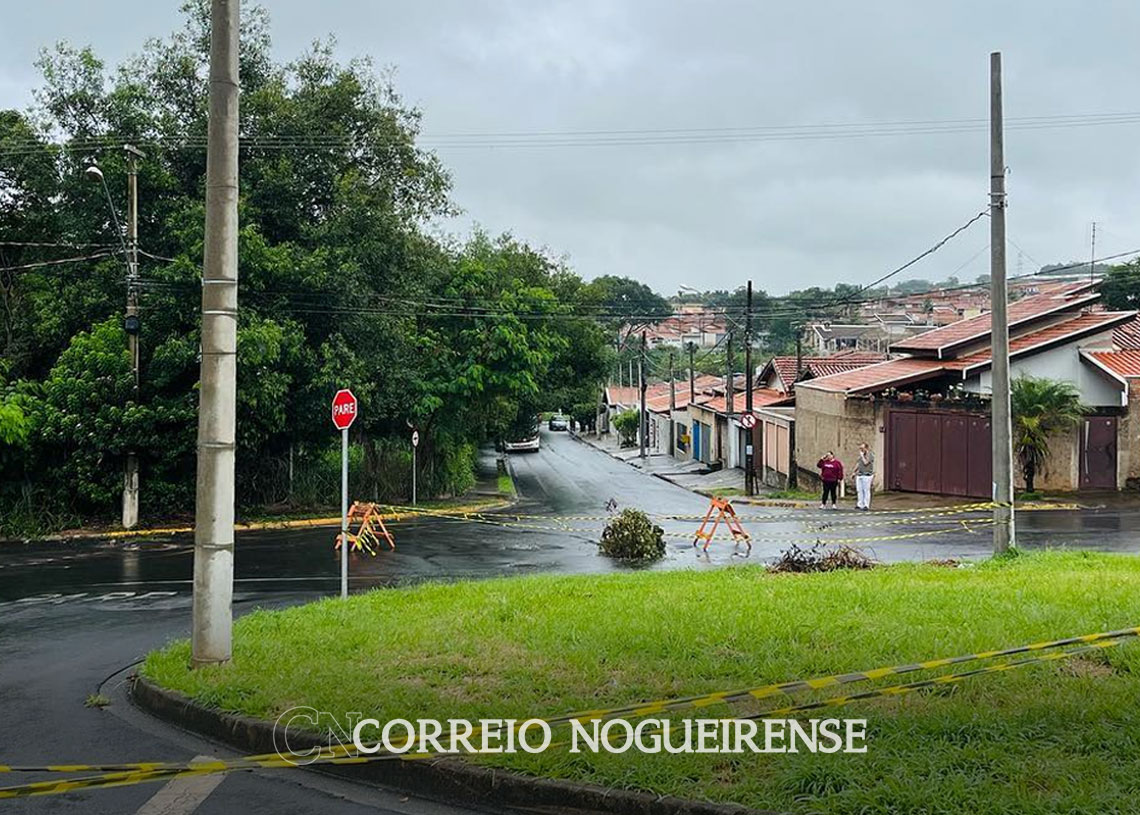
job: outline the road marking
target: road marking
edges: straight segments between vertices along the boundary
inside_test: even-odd
[[[59,605],[71,602],[94,602],[154,600],[175,597],[179,594],[175,591],[150,591],[141,594],[133,591],[120,591],[91,596],[89,592],[82,592],[70,594],[51,593],[26,597],[0,603],[0,607],[11,605],[31,605],[44,604]]]
[[[215,774],[173,779],[138,809],[136,815],[189,815],[195,811],[227,776],[220,774]],[[218,760],[213,757],[201,755],[195,758],[194,762]]]

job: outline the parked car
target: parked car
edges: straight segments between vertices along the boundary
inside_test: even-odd
[[[539,417],[535,416],[530,422],[525,420],[518,422],[506,436],[503,441],[503,449],[507,452],[537,452],[540,448]]]
[[[567,431],[569,427],[568,419],[564,416],[559,414],[553,414],[550,419],[548,425],[550,431]]]

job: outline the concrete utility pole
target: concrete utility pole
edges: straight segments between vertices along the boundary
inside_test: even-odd
[[[211,0],[211,18],[209,110],[206,175],[206,202],[202,310],[200,394],[198,435],[192,639],[192,666],[199,666],[228,661],[232,654],[232,600],[233,582],[237,303],[238,247],[238,133],[239,75],[238,70],[240,11],[239,0]]]
[[[687,347],[689,358],[689,377],[690,391],[689,404],[695,403],[695,371],[694,367],[695,363],[694,359],[696,347],[695,343],[690,341]]]
[[[730,466],[733,458],[733,439],[736,434],[731,431],[734,413],[734,383],[732,335],[730,330],[726,337],[726,364],[725,397],[728,435],[725,466]]]
[[[126,240],[128,273],[127,282],[127,298],[124,325],[127,336],[133,376],[133,400],[138,405],[140,386],[140,363],[138,301],[138,174],[137,159],[143,156],[142,152],[130,145],[123,145],[127,158],[128,197],[127,206],[127,235]],[[132,449],[127,451],[122,502],[122,524],[125,529],[132,529],[137,525],[139,517],[139,464],[137,452]]]
[[[752,283],[750,279],[747,284],[745,323],[745,360],[746,374],[745,413],[751,415],[753,411],[753,381],[754,373],[752,367]],[[753,472],[753,445],[754,429],[748,429],[746,438],[745,455],[745,489],[746,495],[753,495],[755,491]]]
[[[670,411],[669,420],[669,428],[670,434],[668,451],[670,455],[675,455],[675,430],[673,414],[676,409],[676,400],[675,373],[674,369],[675,357],[673,350],[669,351],[669,373],[670,395],[669,407]]]
[[[1003,553],[1016,545],[1013,500],[1012,442],[1006,266],[1005,213],[1006,209],[1001,62],[1000,51],[991,54],[991,189],[990,200],[991,236],[991,325],[992,347],[992,390],[991,411],[993,491],[993,545],[995,554]]]
[[[1094,279],[1095,273],[1096,238],[1097,221],[1092,222],[1090,259],[1089,270],[1089,277],[1090,281]]]
[[[725,381],[726,401],[726,412],[730,423],[733,417],[735,405],[734,394],[734,365],[732,337],[732,333],[728,332],[726,339],[726,377]]]
[[[645,459],[647,454],[647,446],[648,424],[646,405],[647,377],[647,345],[646,334],[643,330],[641,337],[639,367],[640,404],[639,421],[639,457]]]

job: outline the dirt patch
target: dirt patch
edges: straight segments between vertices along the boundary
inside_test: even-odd
[[[1089,656],[1076,656],[1063,661],[1059,668],[1062,673],[1069,676],[1080,678],[1104,678],[1116,674],[1114,669],[1105,659]]]

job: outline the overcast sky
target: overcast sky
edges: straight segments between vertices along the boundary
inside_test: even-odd
[[[984,119],[988,114],[989,52],[1003,51],[1007,118],[1140,112],[1140,3],[1107,0],[1002,2],[657,2],[653,0],[423,0],[397,3],[378,0],[275,0],[268,4],[277,55],[289,60],[318,35],[335,34],[343,57],[366,55],[395,69],[403,97],[423,110],[425,134],[639,131],[616,138],[633,143],[597,145],[598,137],[573,136],[543,146],[441,147],[437,151],[454,176],[454,198],[465,214],[447,228],[462,233],[475,223],[548,247],[587,278],[606,273],[633,276],[668,294],[682,285],[733,289],[749,278],[772,294],[810,285],[869,282],[917,254],[986,206],[988,187],[988,136],[985,130],[884,136],[804,138],[813,125]],[[1140,248],[1140,119],[1127,123],[1008,131],[1010,274],[1089,255],[1091,221],[1098,221],[1097,256]],[[7,5],[0,34],[0,107],[27,107],[39,78],[32,64],[40,47],[60,39],[92,46],[111,65],[181,24],[177,0],[47,0]],[[988,224],[985,220],[903,276],[939,279],[954,273],[967,281],[988,270]],[[780,140],[731,128],[791,127]]]

